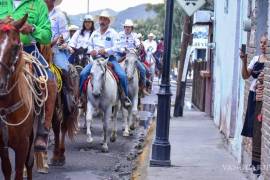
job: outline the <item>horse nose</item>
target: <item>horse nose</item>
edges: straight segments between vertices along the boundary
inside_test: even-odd
[[[98,93],[93,93],[93,96],[96,97],[96,98],[101,96],[101,93],[97,92]]]
[[[128,80],[131,81],[133,78],[133,76],[128,76]]]

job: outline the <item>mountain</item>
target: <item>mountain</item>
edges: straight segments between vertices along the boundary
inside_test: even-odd
[[[114,11],[111,9],[105,9],[92,12],[89,13],[94,16],[95,16],[101,13],[101,11],[106,10],[108,10],[115,18],[114,23],[113,21],[112,27],[113,27],[118,31],[122,30],[122,24],[124,23],[125,19],[140,20],[144,20],[150,18],[152,18],[156,16],[156,13],[153,11],[146,11],[146,8],[147,4],[143,4],[133,7],[131,7],[125,10],[118,12]],[[74,24],[78,26],[81,26],[82,22],[81,21],[85,14],[86,13],[81,13],[83,14],[73,15],[68,15],[68,16],[70,20],[70,24]]]

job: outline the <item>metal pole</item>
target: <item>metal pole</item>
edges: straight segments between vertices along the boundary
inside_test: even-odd
[[[174,0],[166,0],[166,12],[164,40],[165,51],[164,52],[164,67],[162,75],[162,79],[160,87],[158,94],[158,102],[157,117],[156,136],[154,142],[152,146],[152,157],[150,161],[150,166],[171,166],[170,153],[169,132],[170,116],[171,96],[172,94],[170,88],[170,75],[169,77],[170,69],[171,46],[172,32],[173,14]]]
[[[89,0],[87,2],[87,14],[89,14],[89,7],[90,3],[89,5]]]

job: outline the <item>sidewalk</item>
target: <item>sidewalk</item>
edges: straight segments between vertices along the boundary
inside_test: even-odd
[[[184,117],[180,118],[172,118],[170,125],[171,160],[172,167],[168,168],[152,167],[148,167],[147,178],[149,180],[221,180],[246,180],[245,176],[241,173],[235,160],[227,150],[226,151],[225,143],[222,136],[213,122],[205,113],[192,110],[184,111]]]

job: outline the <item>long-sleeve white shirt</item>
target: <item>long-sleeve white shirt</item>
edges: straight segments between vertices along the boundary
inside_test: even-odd
[[[53,10],[49,12],[49,18],[51,23],[52,35],[52,40],[56,39],[57,38],[61,35],[63,35],[64,40],[67,40],[69,37],[68,24],[65,16],[61,11],[54,8]]]
[[[126,49],[124,48],[131,49],[135,48],[135,47],[140,45],[140,42],[138,38],[137,39],[137,34],[133,32],[129,34],[127,34],[123,31],[119,32],[120,43],[119,41],[120,50],[123,52]]]
[[[108,28],[108,30],[103,34],[101,34],[100,29],[94,31],[91,36],[90,38],[88,50],[89,54],[92,50],[100,51],[98,50],[104,49],[108,55],[113,55],[117,52],[119,51],[119,36],[117,32],[113,29],[112,28]]]
[[[90,43],[90,38],[91,36],[90,31],[84,31],[84,36],[81,35],[81,30],[77,30],[72,37],[69,42],[69,46],[75,48],[75,49],[79,49],[80,47],[87,48],[89,47]]]
[[[148,39],[146,40],[145,40],[143,44],[146,52],[150,52],[149,51],[153,53],[155,53],[157,49],[157,44],[155,40],[149,41]]]

